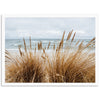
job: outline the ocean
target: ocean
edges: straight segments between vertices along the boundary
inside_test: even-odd
[[[56,48],[58,44],[61,40],[59,39],[31,39],[32,50],[33,49],[35,48],[35,45],[37,49],[38,47],[38,43],[41,42],[42,42],[42,47],[45,48],[46,47],[47,48],[50,41],[50,45],[49,49],[53,49],[54,44],[55,44],[55,48]],[[23,39],[6,39],[5,42],[5,49],[7,50],[11,50],[9,51],[14,50],[14,51],[18,50],[18,46],[20,46],[23,50],[24,48],[24,44]],[[30,43],[29,39],[25,39],[26,45],[29,50],[30,47]],[[81,39],[80,42],[83,41],[85,41],[83,43],[84,45],[88,43],[90,40],[91,39]],[[78,48],[74,46],[78,40],[76,38],[71,45],[72,48]],[[71,44],[70,39],[67,43],[68,46],[70,46],[70,42]],[[63,47],[65,47],[66,41],[65,39],[64,42]]]

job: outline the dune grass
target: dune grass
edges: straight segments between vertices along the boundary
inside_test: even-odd
[[[88,44],[84,45],[83,42],[85,41],[80,41],[78,40],[74,47],[78,47],[75,50],[68,46],[67,41],[71,40],[70,43],[70,45],[72,45],[76,34],[75,32],[73,36],[72,35],[73,33],[73,29],[68,35],[66,39],[66,45],[67,46],[63,47],[65,32],[64,30],[64,32],[61,40],[56,49],[55,44],[53,46],[53,51],[49,54],[44,50],[46,49],[48,50],[50,46],[50,41],[47,47],[43,48],[42,46],[42,42],[38,43],[38,50],[36,50],[36,46],[34,52],[32,50],[31,38],[29,39],[30,41],[30,48],[28,51],[25,41],[25,39],[23,39],[24,45],[24,51],[22,51],[20,46],[18,47],[19,49],[19,56],[18,54],[15,56],[13,57],[6,49],[5,55],[6,59],[9,59],[6,61],[5,72],[5,81],[8,82],[32,82],[32,83],[36,82],[40,83],[41,82],[49,82],[53,83],[56,82],[60,83],[65,82],[75,83],[82,82],[80,83],[86,82],[84,83],[91,82],[95,82],[95,52],[90,52],[91,50],[91,48],[95,48],[95,38],[92,39]],[[43,50],[43,52],[38,52],[36,51],[40,51]],[[72,36],[72,40],[71,37],[71,35]]]

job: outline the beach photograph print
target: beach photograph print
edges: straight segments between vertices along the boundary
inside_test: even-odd
[[[95,17],[5,17],[5,21],[4,22],[5,26],[4,31],[5,29],[5,66],[3,66],[5,69],[5,73],[4,71],[5,77],[5,83],[58,83],[65,83],[63,84],[70,83],[94,83],[96,82],[95,73],[96,75],[95,64]]]

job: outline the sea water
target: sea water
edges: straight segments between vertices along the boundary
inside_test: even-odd
[[[38,48],[38,43],[42,42],[42,48],[47,48],[50,41],[50,45],[49,50],[52,50],[54,45],[55,45],[55,48],[58,46],[61,40],[62,39],[31,39],[31,44],[33,51],[35,48],[35,46],[37,50]],[[8,50],[13,51],[11,50],[16,51],[18,51],[18,46],[20,46],[22,50],[23,48],[24,50],[24,44],[23,39],[5,39],[5,49]],[[74,45],[77,43],[78,39],[76,39],[72,42],[74,43],[71,43],[71,40],[70,40],[66,42],[66,40],[64,40],[63,47],[64,49],[65,46],[69,46],[71,48],[75,48],[79,47]],[[79,42],[78,46],[81,42],[81,41],[85,41],[83,43],[83,45],[85,45],[91,40],[89,39],[80,39],[80,42]],[[30,47],[30,43],[29,39],[25,39],[26,45],[28,50]]]

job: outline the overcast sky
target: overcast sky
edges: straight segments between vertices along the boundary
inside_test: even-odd
[[[64,29],[66,33],[65,37],[67,36],[69,31],[74,30],[75,33],[76,31],[76,36],[75,38],[87,39],[91,38],[90,39],[94,37],[95,35],[95,18],[92,17],[88,18],[90,17],[86,18],[86,17],[84,18],[6,18],[5,21],[5,35],[6,39],[13,39],[24,38],[22,37],[26,38],[30,38],[28,37],[31,36],[31,38],[35,39],[46,38],[51,39],[51,38],[55,39],[59,38],[59,40],[62,36]]]

